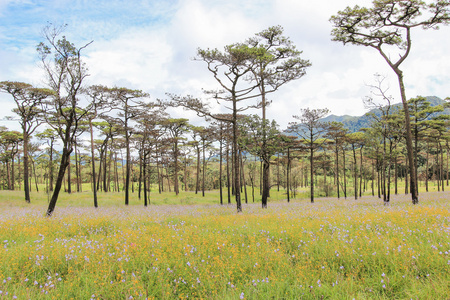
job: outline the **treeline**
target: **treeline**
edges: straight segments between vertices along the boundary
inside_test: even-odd
[[[150,202],[149,191],[177,193],[181,190],[203,194],[209,190],[220,190],[220,203],[231,203],[236,192],[233,184],[232,133],[227,122],[213,122],[207,127],[194,126],[185,119],[173,119],[158,109],[151,116],[147,107],[141,105],[129,125],[132,130],[127,143],[125,127],[116,119],[98,109],[99,117],[91,124],[97,138],[90,141],[90,128],[88,120],[84,120],[74,143],[74,150],[69,159],[68,169],[63,182],[64,192],[83,192],[83,185],[89,184],[91,190],[106,192],[121,192],[126,189],[127,169],[129,173],[129,190],[138,194],[144,205]],[[408,170],[404,140],[403,112],[387,104],[379,107],[382,116],[373,115],[370,127],[351,134],[340,122],[322,123],[321,118],[326,111],[304,109],[296,121],[282,132],[274,121],[266,126],[267,142],[271,152],[270,162],[271,166],[270,185],[285,191],[287,200],[296,196],[299,187],[311,187],[310,197],[313,202],[314,196],[357,197],[369,193],[389,202],[391,193],[409,193]],[[448,186],[449,174],[449,115],[437,115],[444,110],[444,106],[431,106],[425,98],[420,97],[409,100],[417,165],[418,182],[427,192],[431,181],[442,191]],[[255,194],[262,192],[262,161],[260,157],[262,134],[261,118],[255,115],[239,115],[238,159],[241,166],[240,182],[245,201],[254,202]],[[61,152],[56,145],[57,135],[55,130],[49,128],[35,135],[35,141],[28,146],[30,176],[28,185],[38,191],[43,186],[48,193],[53,191]],[[2,128],[0,132],[1,140],[1,190],[23,189],[24,167],[22,133]],[[92,145],[94,150],[94,156],[90,153]]]

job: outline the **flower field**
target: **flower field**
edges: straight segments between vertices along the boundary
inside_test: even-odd
[[[297,200],[290,203],[271,202],[268,209],[262,210],[259,205],[244,205],[244,213],[236,214],[234,206],[205,205],[165,205],[144,207],[132,206],[128,207],[120,206],[95,209],[87,207],[58,207],[52,218],[43,217],[45,206],[21,207],[2,205],[0,215],[0,298],[17,299],[263,299],[448,299],[450,288],[450,193],[421,194],[420,205],[412,206],[407,196],[394,196],[390,206],[383,206],[381,199],[368,197],[357,200],[317,199],[315,204]]]

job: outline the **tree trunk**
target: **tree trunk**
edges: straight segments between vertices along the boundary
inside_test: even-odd
[[[113,153],[114,152],[110,151],[110,155],[109,160],[107,165],[107,146],[105,146],[105,152],[103,168],[103,178],[104,192],[109,192],[111,188],[111,165],[113,158]],[[108,167],[108,171],[107,173],[107,169]]]
[[[374,165],[375,163],[372,159],[372,180],[371,184],[372,196],[376,195],[375,194],[374,191],[374,187],[375,171],[375,167]]]
[[[29,139],[26,128],[25,126],[23,129],[23,166],[24,184],[25,200],[28,204],[29,203],[31,202],[30,193],[30,189],[28,181],[29,175],[29,169],[28,158],[29,160],[28,153],[28,141]]]
[[[198,144],[197,147],[197,168],[196,181],[196,185],[195,194],[197,194],[200,189],[200,148]]]
[[[75,147],[74,151],[75,161],[76,184],[77,192],[78,194],[80,191],[80,176],[79,167],[79,158],[77,148],[77,142],[75,142]]]
[[[344,185],[344,197],[346,200],[347,196],[347,186],[346,169],[346,162],[345,149],[343,148],[343,169]]]
[[[188,164],[188,158],[186,153],[185,155],[184,172],[184,189],[186,193],[188,190],[188,174],[187,170]]]
[[[337,192],[337,197],[339,200],[340,196],[340,190],[339,173],[339,154],[337,142],[336,140],[335,154],[336,154],[335,160],[336,170],[335,176],[336,180]]]
[[[53,170],[53,145],[54,141],[55,140],[51,139],[50,147],[49,162],[49,191],[52,192],[53,190],[54,173]]]
[[[428,171],[429,165],[429,145],[427,141],[427,150],[426,161],[425,180],[426,192],[428,192],[428,177],[429,175]]]
[[[131,164],[130,162],[131,158],[130,147],[129,134],[127,126],[127,123],[125,123],[125,133],[126,153],[126,170],[125,179],[125,205],[129,205],[129,188],[130,182]]]
[[[311,149],[310,147],[310,194],[311,192],[310,199],[311,203],[314,203],[314,168],[313,164],[314,160],[313,156],[314,152],[313,145],[310,145]],[[312,134],[311,136],[311,142],[313,139]]]
[[[290,149],[288,146],[287,153],[287,164],[286,181],[286,187],[287,201],[289,204],[290,200],[290,170],[291,166],[290,155]]]
[[[47,211],[46,215],[49,217],[52,215],[55,208],[56,204],[64,179],[65,171],[69,164],[69,158],[72,150],[68,150],[67,147],[63,147],[63,152],[61,157],[61,161],[55,186]]]
[[[178,173],[179,169],[178,162],[178,141],[177,137],[175,137],[174,150],[174,189],[175,194],[178,195],[179,193]]]
[[[38,184],[38,180],[36,172],[36,166],[34,160],[31,158],[32,167],[34,176],[36,191],[39,192]]]
[[[205,197],[205,182],[206,164],[205,146],[205,142],[203,139],[202,156],[203,154],[202,163],[202,197]]]
[[[442,191],[445,191],[444,184],[444,164],[443,151],[441,143],[439,141],[439,146],[441,157],[440,171],[440,175]]]
[[[240,190],[240,174],[239,161],[239,157],[237,153],[238,149],[238,145],[237,141],[238,135],[237,112],[236,101],[233,101],[233,153],[234,159],[233,164],[234,174],[235,196],[236,201],[237,213],[242,212],[242,208]]]
[[[412,204],[419,204],[418,193],[418,187],[416,179],[416,173],[414,161],[414,156],[412,142],[411,124],[410,119],[409,109],[406,96],[405,89],[403,81],[403,73],[397,68],[393,69],[397,74],[400,87],[401,95],[402,102],[405,115],[406,135],[406,144],[407,154],[410,172],[410,188],[411,192]]]
[[[362,191],[363,173],[363,150],[362,152],[363,146],[361,146],[360,149],[360,162],[359,179],[359,196],[361,199],[362,195]],[[364,188],[365,190],[365,186],[364,184]]]
[[[264,159],[262,166],[263,166],[262,175],[263,185],[262,183],[263,188],[262,195],[262,208],[267,208],[267,204],[270,190],[270,184],[269,180],[270,170],[270,163],[265,160]]]
[[[222,180],[223,176],[222,174],[223,156],[223,132],[222,124],[221,122],[220,130],[219,149],[219,190],[220,200],[220,204],[223,205],[223,184]]]
[[[143,155],[142,164],[143,164],[142,169],[143,185],[144,201],[144,205],[146,208],[148,204],[147,193],[147,179],[146,181],[147,174],[146,170],[147,162],[147,152],[146,154],[144,149],[143,151]]]
[[[357,167],[357,163],[355,147],[353,145],[352,147],[353,153],[354,171],[354,196],[356,201],[358,197],[358,187],[357,172],[358,168]]]
[[[227,182],[227,190],[228,204],[231,204],[231,189],[230,176],[229,159],[230,161],[229,152],[229,141],[227,141],[226,156],[227,165],[226,163]]]
[[[246,205],[248,202],[248,198],[246,182],[245,175],[244,161],[243,159],[242,152],[243,151],[239,150],[239,154],[241,167],[241,175],[242,180],[241,180],[243,188],[244,188],[244,193],[245,201]]]
[[[70,154],[67,158],[67,164],[68,162],[67,169],[67,193],[70,194],[71,194],[72,190],[71,189],[71,159]]]
[[[94,146],[94,141],[93,128],[92,121],[90,118],[89,120],[90,133],[91,143],[91,154],[92,174],[93,193],[94,201],[94,207],[97,208],[98,206],[97,194],[96,179],[95,157]]]

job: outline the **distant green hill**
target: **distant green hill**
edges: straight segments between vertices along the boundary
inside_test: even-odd
[[[326,122],[339,122],[343,123],[345,128],[347,128],[351,132],[358,132],[361,128],[365,128],[369,127],[373,119],[370,114],[374,114],[380,116],[382,112],[378,109],[374,109],[361,116],[351,116],[347,115],[341,116],[331,115],[321,119],[321,121]],[[426,98],[432,107],[433,106],[442,105],[446,103],[445,101],[435,96],[427,96]],[[443,112],[435,114],[437,115],[444,114],[450,114],[450,108],[446,108]],[[392,106],[396,109],[401,109],[403,104],[397,103]]]

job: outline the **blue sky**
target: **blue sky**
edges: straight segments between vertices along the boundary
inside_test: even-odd
[[[366,111],[361,100],[370,94],[369,84],[374,84],[374,73],[384,74],[389,77],[390,91],[396,102],[400,101],[397,85],[394,75],[376,51],[362,47],[345,45],[330,41],[331,23],[327,20],[339,10],[355,5],[370,5],[370,0],[327,0],[317,1],[295,0],[146,0],[135,1],[76,0],[0,0],[0,80],[23,81],[39,86],[45,86],[35,47],[43,39],[40,33],[47,22],[68,25],[64,35],[78,46],[94,41],[85,51],[85,59],[91,74],[87,83],[141,89],[151,94],[150,101],[165,97],[165,92],[202,96],[202,89],[213,89],[217,86],[203,62],[193,61],[197,48],[220,48],[230,43],[239,42],[270,26],[279,25],[284,27],[285,33],[312,63],[304,77],[283,87],[276,93],[270,96],[274,103],[269,107],[268,116],[276,121],[284,128],[302,108],[329,108],[332,114],[361,115]],[[414,49],[403,66],[408,97],[435,95],[442,98],[450,96],[449,88],[450,52],[450,28],[442,25],[439,31],[415,31],[413,35]],[[6,94],[0,94],[0,118],[12,114],[13,102]],[[195,121],[195,113],[173,110],[174,116],[190,117]]]

